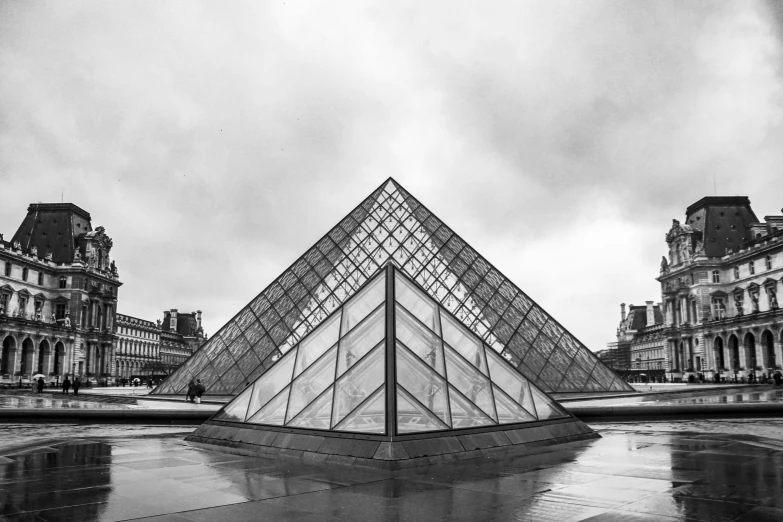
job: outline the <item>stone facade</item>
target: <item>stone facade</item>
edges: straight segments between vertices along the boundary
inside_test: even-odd
[[[0,355],[0,374],[5,383],[28,379],[32,374],[43,373],[51,381],[62,380],[65,375],[101,380],[112,376],[114,368],[114,318],[121,284],[115,263],[109,259],[113,243],[102,227],[92,228],[90,214],[73,204],[30,204],[26,217],[10,241],[5,241],[0,233],[0,337],[2,344]]]
[[[186,313],[180,313],[176,308],[164,312],[164,319],[161,326],[160,345],[160,359],[162,363],[173,371],[189,358],[207,338],[201,325],[201,311]]]
[[[117,346],[116,355],[116,377],[127,378],[157,375],[161,371],[155,371],[156,362],[160,362],[160,329],[159,324],[122,314],[117,314],[116,323]]]
[[[781,370],[781,341],[783,333],[783,313],[779,308],[777,295],[783,276],[783,216],[766,216],[764,221],[759,221],[753,212],[748,197],[707,197],[688,207],[684,224],[676,220],[665,237],[670,251],[662,260],[660,275],[657,279],[661,284],[664,307],[664,335],[666,343],[666,375],[675,381],[701,377],[708,379],[761,379]]]
[[[626,304],[621,304],[621,320],[616,333],[616,341],[608,343],[606,352],[602,356],[612,363],[615,370],[661,370],[665,368],[665,342],[663,332],[664,326],[661,305],[648,300],[644,306],[630,306],[626,315]]]

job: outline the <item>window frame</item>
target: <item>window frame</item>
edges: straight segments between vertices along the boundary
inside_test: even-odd
[[[749,274],[751,275],[755,275],[755,265],[754,260],[752,260],[748,262]]]
[[[715,283],[720,283],[720,271],[718,270],[713,270],[712,273],[712,282]]]

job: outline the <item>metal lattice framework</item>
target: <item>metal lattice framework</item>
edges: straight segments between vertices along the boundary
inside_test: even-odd
[[[585,392],[632,391],[631,387],[607,367],[587,348],[395,181],[388,179],[209,340],[153,393],[182,394],[191,379],[200,378],[211,394],[236,394],[257,378],[336,310],[390,260],[464,325],[513,365],[534,384],[546,392]]]

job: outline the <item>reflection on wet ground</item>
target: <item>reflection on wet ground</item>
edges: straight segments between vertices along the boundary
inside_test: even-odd
[[[638,396],[632,396],[583,400],[573,400],[564,404],[568,407],[577,406],[616,406],[631,405],[635,406],[656,405],[701,404],[779,402],[783,402],[783,388],[770,386],[764,387],[757,386],[753,387],[726,390],[714,389],[704,389],[691,392],[673,394],[666,393]]]
[[[426,468],[394,472],[308,465],[296,461],[244,457],[194,448],[183,442],[181,434],[143,438],[126,436],[77,439],[22,451],[5,451],[0,458],[0,519],[12,521],[115,520],[137,519],[162,522],[272,520],[330,521],[359,520],[410,520],[443,521],[508,520],[563,521],[643,520],[720,521],[783,520],[783,451],[764,446],[759,437],[653,431],[627,424],[609,429],[596,424],[604,438],[544,449],[539,454],[523,457],[482,458]]]
[[[211,410],[217,411],[222,405],[216,404],[195,404],[180,400],[152,400],[129,397],[120,397],[91,395],[39,394],[29,392],[1,391],[0,396],[0,410],[5,409],[107,409],[115,410],[120,409],[146,409]]]

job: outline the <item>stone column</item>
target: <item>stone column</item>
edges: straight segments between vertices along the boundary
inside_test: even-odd
[[[31,359],[31,366],[28,372],[31,375],[36,375],[38,368],[38,354],[40,342],[37,346],[35,340],[33,343],[33,351]]]
[[[757,366],[762,368],[761,372],[766,374],[767,368],[766,360],[767,358],[765,352],[766,348],[763,343],[761,337],[755,337],[756,341],[755,345],[756,359]],[[760,374],[757,376],[760,377]]]
[[[724,369],[731,370],[732,368],[731,354],[730,352],[728,340],[726,340],[723,345],[724,365]]]

